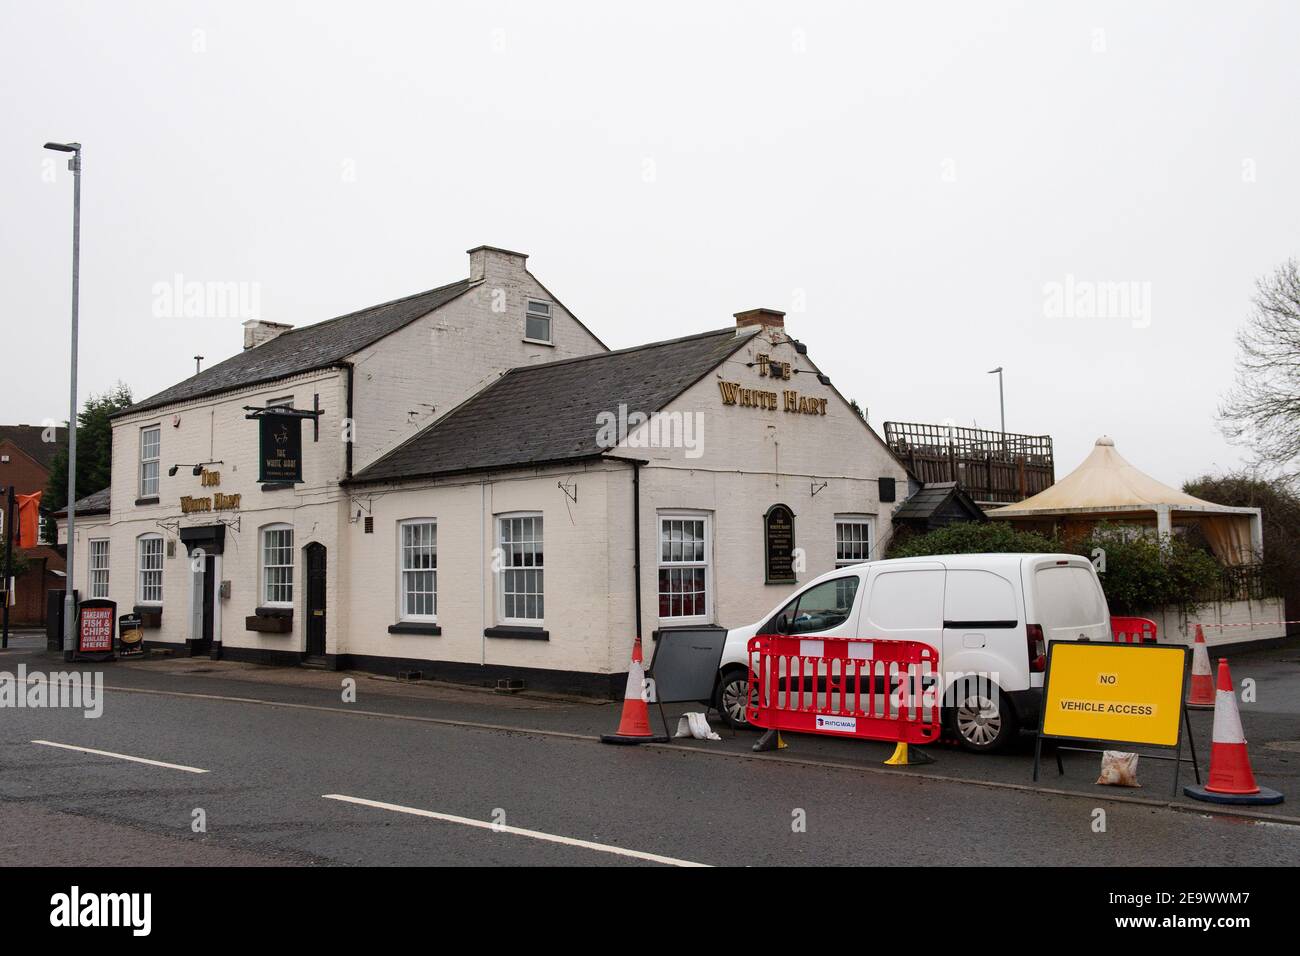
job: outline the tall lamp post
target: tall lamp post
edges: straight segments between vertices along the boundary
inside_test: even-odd
[[[81,176],[81,144],[47,142],[43,148],[73,154],[67,166],[73,172],[74,186],[70,371],[69,438],[67,476],[67,534],[63,650],[65,661],[73,658],[77,608],[74,589],[75,562],[76,442],[78,415],[77,396],[79,274],[80,208]]]
[[[997,375],[997,404],[1002,413],[1002,441],[1006,442],[1006,402],[1002,395],[1002,368],[999,364],[997,368],[988,369],[989,375]]]

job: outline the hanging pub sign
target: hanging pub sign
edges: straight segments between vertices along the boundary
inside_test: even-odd
[[[794,563],[794,515],[791,509],[783,504],[776,504],[769,508],[763,518],[765,570],[765,584],[787,584],[796,583]]]
[[[102,661],[112,659],[114,655],[115,622],[117,605],[114,601],[103,599],[91,599],[81,602],[78,609],[77,630],[78,637],[77,656],[82,659]]]
[[[268,412],[258,416],[259,428],[259,483],[302,483],[301,452],[302,448],[301,427],[302,416]]]
[[[127,657],[142,656],[144,647],[142,623],[141,616],[134,614],[129,614],[118,617],[118,638],[117,653],[119,657]]]

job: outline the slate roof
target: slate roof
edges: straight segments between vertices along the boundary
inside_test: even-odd
[[[127,408],[115,413],[115,417],[336,365],[352,353],[364,348],[466,292],[473,283],[468,278],[453,283],[321,322],[287,331],[257,347],[245,350]]]
[[[42,440],[43,425],[0,425],[0,440],[8,440],[38,463],[48,470],[51,466],[56,449],[62,445],[66,447],[68,436],[66,427],[56,427],[56,442],[46,442]]]
[[[892,517],[893,521],[927,521],[951,498],[956,496],[961,508],[974,516],[979,515],[978,520],[983,520],[983,512],[964,490],[958,482],[933,482],[926,484],[895,510]]]
[[[80,515],[99,514],[108,513],[110,509],[111,487],[107,487],[78,500],[76,504],[76,513]],[[66,517],[68,511],[64,508],[55,513],[55,517]]]
[[[599,412],[617,413],[620,405],[646,414],[660,410],[749,340],[749,335],[737,335],[734,327],[627,349],[511,369],[487,387],[356,474],[348,484],[362,484],[598,457],[605,451],[597,442]]]

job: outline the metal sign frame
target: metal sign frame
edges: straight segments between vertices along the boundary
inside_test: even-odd
[[[725,652],[727,630],[709,626],[698,626],[659,631],[655,637],[654,648],[649,667],[645,671],[646,677],[653,681],[654,699],[668,738],[673,739],[664,708],[665,703],[688,703],[699,702],[704,704],[706,712],[713,707],[710,693],[701,698],[696,696],[681,697],[675,693],[669,700],[663,696],[655,671],[661,662],[661,654],[666,650],[671,653],[678,643],[700,633],[718,634],[722,637],[718,647],[717,659],[712,662],[710,681],[716,681],[722,658]],[[719,712],[723,722],[729,724],[724,715]]]
[[[1141,746],[1174,751],[1174,755],[1160,754],[1138,754],[1155,759],[1173,760],[1175,764],[1173,787],[1174,798],[1179,794],[1179,774],[1181,765],[1183,732],[1185,731],[1197,782],[1200,783],[1200,774],[1186,702],[1191,658],[1191,648],[1183,645],[1143,643],[1122,643],[1091,641],[1085,638],[1072,641],[1053,641],[1048,644],[1048,653],[1034,754],[1033,781],[1037,782],[1039,778],[1043,740],[1069,740],[1108,744],[1117,747]],[[1181,719],[1177,724],[1179,730],[1174,745],[1095,738],[1088,738],[1044,733],[1047,715],[1054,649],[1060,645],[1083,645],[1093,648],[1135,651],[1146,653],[1167,653],[1177,650],[1183,653],[1182,675],[1178,696]],[[1065,773],[1059,752],[1064,749],[1101,753],[1096,748],[1064,747],[1057,745],[1054,751],[1059,776]]]

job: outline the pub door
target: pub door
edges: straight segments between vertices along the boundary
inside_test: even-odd
[[[308,661],[323,661],[326,651],[326,549],[321,543],[313,542],[305,546],[306,592],[306,603],[305,654]]]
[[[214,604],[216,587],[215,576],[215,558],[211,555],[204,555],[200,563],[195,561],[196,555],[191,555],[190,560],[197,567],[201,567],[201,571],[192,571],[192,595],[194,614],[191,633],[187,643],[190,656],[206,656],[210,654],[213,642],[215,617]]]

